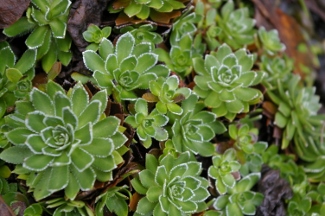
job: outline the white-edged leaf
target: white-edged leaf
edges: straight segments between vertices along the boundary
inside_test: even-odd
[[[99,72],[105,73],[105,64],[103,59],[94,51],[90,50],[87,50],[83,52],[83,61],[86,67],[90,70],[94,72],[97,71],[101,71]]]
[[[134,44],[135,44],[135,40],[131,33],[127,32],[128,33],[123,34],[118,40],[116,44],[116,53],[118,61],[119,62],[120,62],[128,56],[133,52]]]
[[[32,30],[36,25],[37,24],[28,21],[27,17],[23,16],[17,21],[8,27],[3,30],[3,32],[6,36],[11,37],[12,37],[23,34]]]
[[[87,106],[89,101],[89,96],[86,90],[84,89],[83,85],[79,82],[80,83],[76,84],[72,91],[70,98],[71,98],[73,114],[74,113],[77,115],[75,116],[79,116]]]
[[[89,153],[82,149],[77,147],[77,148],[74,149],[71,155],[71,157],[72,163],[77,170],[81,173],[83,172],[90,167],[94,160],[94,156],[90,155]]]
[[[7,162],[7,163],[16,164],[22,164],[26,158],[32,155],[33,153],[29,150],[27,146],[21,145],[17,146],[13,146],[9,148],[3,150],[0,154],[0,159]]]
[[[53,20],[49,23],[49,24],[51,28],[52,32],[54,38],[63,38],[65,37],[67,24],[63,22],[59,19],[55,19]]]
[[[111,41],[106,38],[105,39],[104,37],[99,45],[98,49],[100,56],[104,59],[106,59],[109,54],[113,54],[114,52],[114,47]]]
[[[70,199],[73,200],[74,200],[77,195],[77,194],[79,191],[80,190],[78,182],[75,176],[71,173],[69,173],[69,181],[67,186],[64,191],[66,196]]]
[[[55,43],[52,41],[50,45],[49,49],[46,54],[42,57],[42,66],[43,70],[47,73],[50,71],[54,64],[57,60],[57,49]]]
[[[114,116],[110,116],[100,121],[93,125],[93,136],[96,137],[107,138],[113,136],[117,131],[121,120]]]
[[[49,185],[48,189],[52,192],[55,192],[65,188],[68,184],[69,180],[69,166],[65,165],[67,166],[62,166],[52,167],[51,169],[51,173],[49,177]]]
[[[34,66],[36,59],[36,54],[37,54],[36,50],[32,50],[28,49],[28,50],[24,52],[24,53],[20,58],[16,64],[15,67],[17,69],[23,74],[27,71]]]
[[[25,120],[25,124],[28,129],[37,133],[42,132],[40,131],[47,127],[46,126],[43,121],[45,117],[44,113],[43,113],[39,111],[36,111],[29,113],[26,119]]]
[[[24,160],[23,167],[24,167],[32,171],[34,171],[39,172],[44,170],[50,165],[53,160],[53,158],[52,156],[42,155],[43,154],[36,155],[36,154],[29,157]]]
[[[35,109],[40,111],[46,114],[53,115],[54,115],[54,106],[53,102],[48,95],[41,91],[36,88],[33,88],[30,95],[31,95],[31,100],[33,105]]]
[[[101,114],[100,111],[102,106],[103,106],[101,102],[98,100],[94,100],[85,108],[78,118],[79,120],[78,128],[80,128],[89,123],[89,122],[94,124],[95,123],[97,122]]]
[[[85,191],[85,190],[89,190],[92,189],[93,186],[96,179],[95,173],[93,169],[89,167],[81,172],[78,171],[74,166],[70,166],[71,168],[71,170],[78,183],[80,188]]]
[[[49,29],[47,26],[40,26],[36,28],[35,28],[31,34],[28,37],[25,42],[29,49],[34,49],[40,47],[44,42],[45,37]]]

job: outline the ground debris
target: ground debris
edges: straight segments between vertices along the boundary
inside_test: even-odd
[[[261,173],[262,173],[262,177],[258,184],[258,191],[264,195],[264,199],[262,205],[257,208],[256,215],[259,216],[286,216],[286,211],[285,200],[291,198],[293,194],[292,190],[289,183],[284,179],[280,177],[280,173],[278,170],[274,170],[267,166],[263,165]]]
[[[107,4],[110,0],[78,0],[73,3],[70,13],[70,16],[68,22],[68,31],[74,43],[78,48],[80,52],[84,51],[88,44],[83,38],[82,34],[87,28],[90,23],[100,26],[102,13],[107,9]]]
[[[0,29],[5,28],[16,22],[22,15],[26,10],[30,3],[30,0],[0,0]]]

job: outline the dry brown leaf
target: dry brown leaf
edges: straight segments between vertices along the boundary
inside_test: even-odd
[[[18,20],[22,15],[30,4],[30,0],[0,0],[0,29],[5,28],[9,26]]]
[[[0,196],[0,215],[3,216],[16,216],[10,207],[6,204],[1,195]]]
[[[152,103],[157,102],[159,101],[158,97],[149,92],[142,95],[143,100],[144,99],[148,102]]]

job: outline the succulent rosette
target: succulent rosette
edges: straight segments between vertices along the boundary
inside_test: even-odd
[[[295,139],[296,146],[301,149],[304,149],[311,145],[318,145],[318,140],[321,136],[323,124],[324,124],[325,116],[320,114],[317,114],[322,105],[319,102],[319,96],[315,95],[316,87],[307,87],[299,88],[300,77],[291,73],[286,83],[277,82],[277,89],[273,91],[268,91],[268,94],[274,103],[278,105],[278,109],[275,115],[275,123],[278,127],[283,128],[282,149],[287,148],[291,140]],[[301,157],[305,158],[302,153]]]
[[[168,122],[168,117],[164,115],[159,113],[156,109],[149,113],[148,110],[148,103],[143,99],[138,99],[135,104],[135,110],[136,112],[134,116],[129,115],[124,121],[129,124],[134,128],[135,128],[138,136],[141,141],[146,148],[150,147],[152,143],[152,138],[153,138],[159,141],[163,141],[167,140],[168,136],[168,132],[164,127]]]
[[[158,101],[156,105],[157,111],[165,115],[168,111],[172,113],[179,115],[183,113],[183,111],[181,107],[176,103],[186,98],[191,94],[191,90],[189,88],[185,87],[179,87],[179,80],[177,76],[173,75],[174,76],[171,76],[166,79],[162,77],[160,77],[156,80],[150,82],[149,87],[152,94],[157,97]]]
[[[31,80],[34,76],[34,66],[36,59],[36,50],[26,50],[17,62],[16,57],[13,51],[10,46],[7,42],[0,42],[0,98],[0,118],[5,114],[7,108],[14,105],[15,100],[24,98],[28,93],[31,89]]]
[[[246,45],[250,44],[254,42],[254,36],[256,31],[254,28],[256,22],[254,19],[250,18],[249,11],[247,7],[243,7],[235,10],[235,6],[234,1],[230,0],[221,8],[221,14],[217,16],[217,21],[218,27],[220,27],[222,31],[220,32],[219,37],[220,41],[223,41],[231,46],[232,48],[237,49]]]
[[[153,53],[154,43],[142,42],[137,43],[133,35],[129,31],[118,38],[115,46],[108,40],[104,38],[99,45],[98,54],[92,50],[88,50],[83,53],[84,61],[87,68],[94,72],[93,77],[97,82],[99,87],[107,90],[108,94],[112,94],[117,98],[121,100],[136,100],[138,97],[136,90],[149,88],[149,82],[156,79],[160,76],[165,77],[169,76],[169,69],[166,67],[158,63],[158,56]]]
[[[187,151],[176,157],[171,154],[167,154],[159,160],[152,155],[147,154],[146,159],[146,169],[141,171],[137,177],[131,181],[133,188],[140,194],[144,196],[138,203],[135,215],[186,215],[204,211],[207,207],[205,201],[209,195],[207,188],[209,184],[206,178],[200,177],[202,170],[201,163],[197,162],[195,158],[191,153]]]
[[[267,73],[267,77],[262,82],[265,87],[269,90],[273,90],[277,88],[277,80],[281,80],[285,82],[290,78],[289,76],[291,73],[293,69],[293,60],[291,59],[286,55],[280,57],[278,56],[271,58],[265,55],[261,56],[261,61],[260,68]]]
[[[240,177],[240,176],[238,172],[241,166],[241,165],[237,160],[236,156],[236,152],[233,148],[229,148],[223,155],[217,155],[212,158],[213,165],[209,167],[208,171],[208,175],[212,178],[216,180],[215,185],[218,192],[218,193],[222,195],[226,193],[228,188],[233,188],[236,184],[236,180],[239,180]],[[239,178],[236,179],[232,173],[234,173],[237,172],[237,176],[239,176]]]
[[[268,31],[263,27],[261,27],[258,31],[258,35],[262,43],[263,47],[267,54],[271,55],[275,55],[277,52],[281,52],[285,50],[285,45],[281,43],[279,36],[278,31],[275,29]]]
[[[20,101],[16,103],[16,112],[5,117],[5,124],[13,129],[5,134],[12,146],[1,152],[0,158],[5,161],[16,165],[15,173],[26,179],[26,183],[34,193],[35,200],[40,200],[59,190],[64,190],[66,197],[73,200],[78,192],[92,189],[95,181],[108,181],[112,179],[112,172],[123,160],[117,150],[121,148],[127,139],[122,133],[118,131],[120,122],[118,118],[110,116],[105,118],[104,112],[107,102],[107,95],[105,90],[98,92],[89,100],[89,96],[81,84],[77,84],[67,94],[62,87],[53,82],[48,82],[45,92],[35,88],[30,92],[30,101]]]
[[[215,146],[209,141],[214,138],[216,134],[220,134],[226,131],[225,126],[221,122],[216,120],[216,117],[214,113],[204,110],[204,104],[198,102],[198,96],[192,93],[186,100],[182,101],[182,107],[183,111],[182,115],[169,114],[170,120],[173,124],[171,129],[172,133],[171,140],[168,142],[166,142],[166,147],[174,148],[177,152],[181,152],[190,151],[195,154],[199,154],[203,156],[211,156],[215,151]]]
[[[260,90],[251,87],[261,82],[265,74],[264,72],[250,71],[254,63],[254,55],[248,54],[245,49],[240,49],[233,53],[231,49],[226,43],[219,47],[218,52],[213,52],[205,57],[205,59],[199,58],[194,58],[193,63],[194,69],[197,74],[194,79],[195,84],[194,91],[199,96],[204,99],[204,104],[208,107],[212,108],[212,110],[218,117],[223,116],[230,120],[234,119],[237,113],[245,113],[249,111],[249,105],[259,103],[263,96]]]

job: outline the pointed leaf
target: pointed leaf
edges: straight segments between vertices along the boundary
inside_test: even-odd
[[[72,163],[78,171],[78,172],[82,172],[89,168],[93,162],[94,161],[94,157],[84,150],[80,148],[77,148],[72,152],[71,157]]]
[[[87,106],[88,104],[88,94],[84,88],[83,87],[81,83],[78,83],[73,89],[71,94],[72,108],[73,112],[79,117],[80,115]]]
[[[27,18],[28,17],[23,16],[17,21],[8,27],[3,30],[3,32],[6,36],[10,37],[14,37],[18,35],[21,35],[25,33],[30,31],[36,26],[35,23],[29,22]]]
[[[40,111],[46,114],[53,115],[54,115],[54,105],[52,101],[48,95],[41,91],[36,88],[33,88],[32,92],[31,90],[31,100],[33,105],[35,109]]]
[[[54,192],[60,190],[64,188],[68,185],[69,179],[69,166],[59,166],[57,167],[52,167],[51,169],[51,173],[49,177],[49,185],[48,189]]]
[[[34,66],[36,59],[36,54],[37,54],[36,50],[34,50],[28,49],[28,50],[24,52],[24,53],[20,58],[16,64],[15,67],[17,69],[22,73],[24,74],[27,71]]]
[[[69,181],[67,187],[65,189],[65,194],[69,199],[74,200],[77,195],[77,194],[79,191],[80,190],[77,179],[76,178],[72,173],[69,173]]]
[[[100,109],[102,105],[100,101],[96,100],[89,103],[89,104],[80,115],[78,119],[79,119],[78,129],[79,128],[80,128],[89,123],[89,122],[93,124],[97,122],[99,118],[101,113],[99,113]]]
[[[27,139],[27,137],[33,133],[29,130],[25,128],[16,128],[10,131],[6,134],[7,139],[12,143],[16,145],[20,145],[25,143]]]
[[[48,51],[42,58],[42,67],[45,72],[48,73],[51,69],[57,60],[57,50],[56,46],[54,42],[52,42]]]
[[[89,168],[86,169],[81,172],[78,171],[74,166],[70,166],[73,173],[79,185],[82,190],[88,190],[92,189],[93,186],[96,178],[93,169]]]
[[[116,44],[116,51],[118,62],[120,62],[132,53],[134,47],[135,41],[135,40],[131,33],[127,32],[128,33],[123,34],[118,40]]]
[[[112,136],[118,129],[119,123],[120,125],[120,121],[118,118],[111,116],[110,116],[96,123],[93,127],[93,135],[94,137],[98,137],[107,138]]]
[[[110,139],[106,139],[94,138],[92,143],[93,144],[82,147],[85,151],[94,156],[99,157],[106,157],[112,154],[113,150],[114,150],[114,146],[111,140]]]
[[[147,71],[151,68],[156,64],[158,60],[158,56],[154,54],[150,53],[144,53],[143,55],[139,56],[138,60],[138,64],[137,65],[134,69],[136,71],[140,73],[146,72]]]

